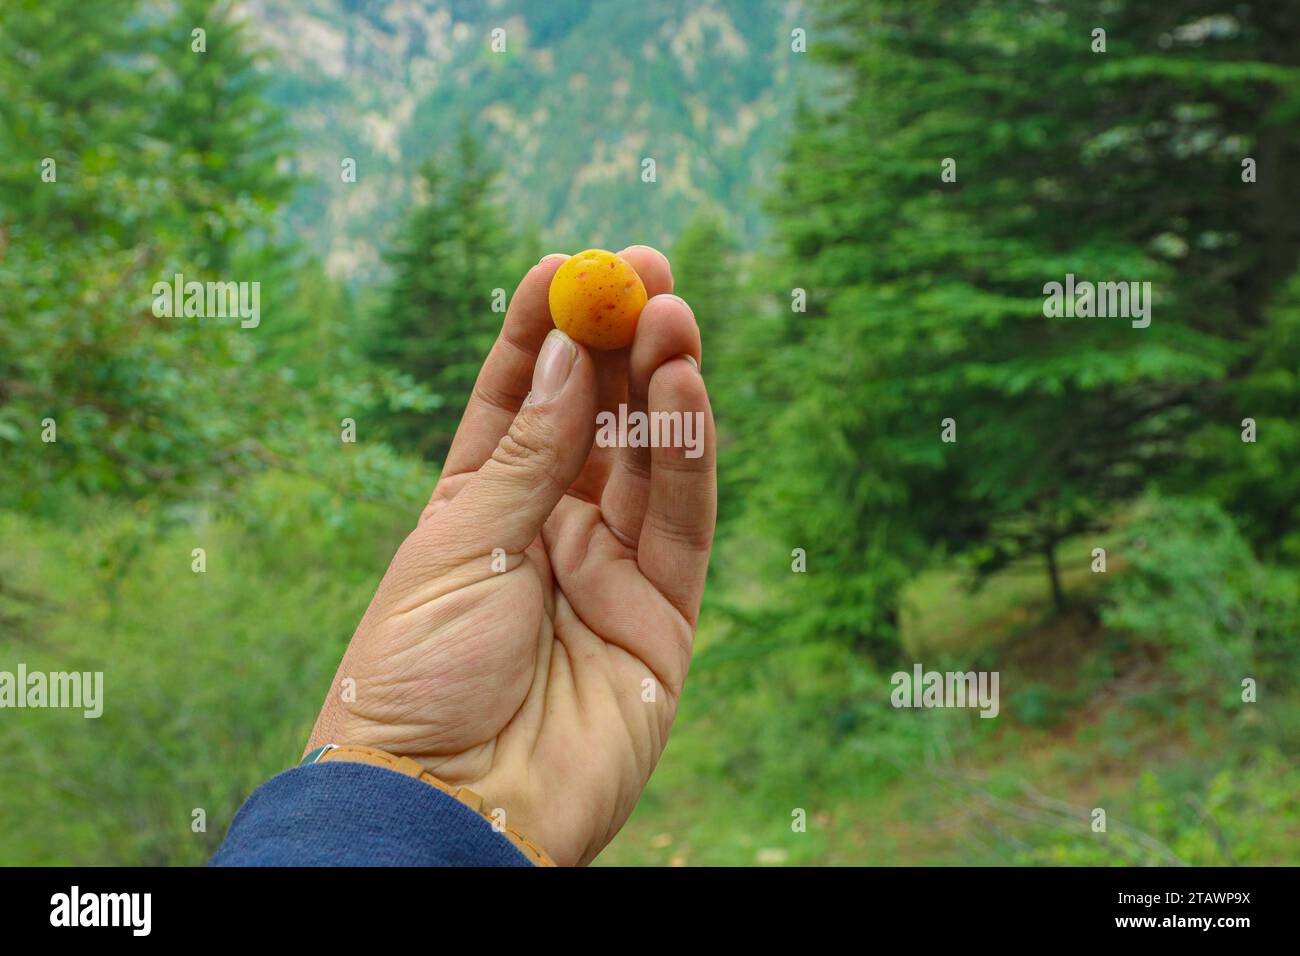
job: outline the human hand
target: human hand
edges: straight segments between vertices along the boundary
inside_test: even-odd
[[[665,745],[687,673],[712,540],[716,509],[715,436],[709,400],[699,369],[701,338],[690,307],[673,295],[669,261],[650,247],[633,246],[619,254],[638,271],[651,298],[643,310],[632,347],[593,354],[553,329],[547,301],[548,284],[566,256],[548,256],[526,274],[510,303],[502,331],[483,365],[440,478],[416,528],[400,546],[342,660],[307,749],[330,743],[368,746],[415,759],[444,782],[473,790],[562,866],[592,861],[627,820]],[[620,402],[633,411],[703,413],[703,454],[689,458],[685,448],[605,448],[594,445],[598,410],[618,411]],[[347,702],[339,690],[347,677],[356,682]]]

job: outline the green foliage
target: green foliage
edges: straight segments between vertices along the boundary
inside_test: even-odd
[[[1077,866],[1186,864],[1191,866],[1276,865],[1281,863],[1271,842],[1278,826],[1293,826],[1300,821],[1300,806],[1292,797],[1300,783],[1300,769],[1272,748],[1238,766],[1226,767],[1190,786],[1187,782],[1164,779],[1151,772],[1143,774],[1131,796],[1117,807],[1112,802],[1105,833],[1091,831],[1087,818],[1058,824],[1032,845],[1015,854],[1011,862],[1020,865],[1064,865]]]
[[[151,142],[139,132],[149,114],[145,70],[138,53],[149,41],[148,29],[133,16],[136,0],[109,0],[98,9],[103,22],[95,29],[86,29],[84,6],[71,0],[17,0],[0,10],[0,88],[6,92],[0,100],[0,228],[8,244],[53,243],[81,232],[129,245],[143,227],[144,217],[138,214],[146,193],[154,191],[155,212],[168,200],[152,188],[166,150],[164,144]],[[55,160],[58,183],[42,183],[42,162]]]
[[[1061,708],[1061,697],[1051,686],[1036,682],[1022,686],[1011,700],[1009,710],[1017,721],[1028,726],[1040,727],[1051,726],[1059,720]]]
[[[1191,493],[1209,493],[1225,502],[1261,557],[1294,565],[1300,564],[1300,275],[1296,276],[1269,301],[1269,322],[1251,335],[1249,369],[1229,386],[1236,414],[1224,416],[1199,432],[1193,457],[1197,464],[1181,475],[1177,485]],[[1247,418],[1254,427],[1254,441],[1246,441]]]
[[[91,17],[84,3],[25,4],[0,33],[0,85],[7,89],[0,139],[0,448],[7,468],[0,503],[55,515],[69,494],[113,494],[160,503],[234,496],[246,476],[287,461],[314,475],[340,471],[339,422],[368,408],[421,409],[429,400],[418,384],[392,371],[368,369],[353,344],[354,311],[346,294],[314,263],[301,261],[277,234],[274,214],[288,198],[291,183],[279,170],[279,159],[291,141],[279,113],[267,106],[248,30],[222,3],[186,2],[161,19],[135,15],[132,3]],[[262,322],[244,329],[236,320],[154,315],[152,288],[178,273],[191,279],[259,283]],[[386,481],[402,470],[390,452],[368,452],[370,480]],[[207,29],[207,52],[190,50],[193,25]],[[40,160],[56,159],[56,181],[42,182]],[[55,442],[43,441],[47,419],[54,421]],[[378,430],[362,416],[361,434]]]
[[[1300,242],[1293,229],[1297,196],[1267,193],[1290,212],[1260,214],[1243,226],[1239,208],[1262,198],[1239,177],[1242,151],[1291,155],[1300,148],[1294,129],[1273,120],[1300,105],[1300,70],[1275,66],[1274,12],[1254,7],[1241,32],[1203,44],[1171,40],[1180,12],[1138,3],[1115,5],[1105,18],[1112,40],[1106,56],[1090,52],[1089,35],[1098,17],[1088,4],[1046,6],[1027,1],[1009,4],[828,3],[817,53],[837,77],[837,94],[800,113],[776,205],[789,285],[808,290],[809,312],[787,314],[779,359],[786,409],[776,420],[777,440],[804,446],[774,463],[762,501],[783,541],[808,547],[838,583],[807,601],[796,630],[886,650],[897,637],[895,606],[902,582],[941,555],[957,557],[985,576],[1028,557],[1044,559],[1057,583],[1056,548],[1065,536],[1104,529],[1114,511],[1153,482],[1193,467],[1197,428],[1243,417],[1232,384],[1282,334],[1265,308],[1277,283],[1292,274]],[[1154,301],[1150,328],[1132,328],[1127,318],[1051,318],[1044,315],[1045,285],[1069,274],[1081,280],[1151,282]],[[1147,71],[1140,86],[1115,64],[1161,48],[1162,38],[1176,47],[1164,56],[1186,68]],[[1222,66],[1213,85],[1195,75],[1200,64]],[[941,422],[953,420],[956,442],[940,442]],[[944,158],[955,158],[955,182],[942,179]]]
[[[700,330],[704,362],[718,437],[719,477],[718,527],[727,528],[742,512],[747,482],[741,430],[754,419],[753,409],[746,407],[746,387],[751,375],[748,363],[754,306],[749,277],[744,271],[745,264],[734,233],[717,207],[705,206],[690,221],[669,254],[674,268],[675,292],[689,302]]]
[[[492,187],[497,172],[489,165],[480,142],[464,128],[452,155],[426,161],[421,168],[421,202],[410,214],[401,237],[389,257],[393,275],[385,304],[370,328],[366,351],[376,360],[427,386],[432,396],[428,412],[392,416],[386,432],[397,445],[438,461],[445,456],[480,367],[500,327],[503,314],[493,311],[494,297],[504,305],[521,275],[520,239],[507,232],[505,216]]]
[[[266,245],[275,207],[287,197],[287,182],[273,171],[286,132],[275,112],[251,107],[260,95],[252,57],[240,51],[243,35],[220,5],[189,5],[177,15],[188,25],[197,17],[213,30],[209,54],[189,52],[189,28],[134,15],[130,4],[97,13],[91,26],[84,4],[54,2],[28,5],[8,19],[0,53],[6,120],[0,127],[0,442],[13,478],[0,495],[31,508],[75,490],[131,495],[177,495],[253,466],[248,437],[266,408],[277,405],[278,381],[258,367],[254,336],[233,322],[153,315],[152,286],[182,272],[190,278],[261,281],[280,266],[284,248]],[[40,440],[47,417],[57,426],[57,443]],[[53,182],[41,178],[44,157],[56,160]]]
[[[168,180],[175,184],[179,235],[184,238],[186,259],[207,270],[226,270],[231,250],[249,236],[267,228],[269,215],[290,199],[293,181],[286,171],[289,139],[283,113],[265,100],[269,80],[254,46],[252,25],[238,18],[227,0],[180,0],[171,15],[152,35],[149,90],[154,103],[146,136],[168,144]],[[204,29],[204,53],[193,52],[192,30]]]
[[[1261,565],[1231,519],[1214,502],[1174,499],[1150,501],[1146,517],[1129,527],[1119,553],[1130,566],[1109,591],[1102,619],[1109,628],[1142,635],[1168,655],[1170,667],[1186,687],[1193,690],[1217,689],[1219,698],[1240,701],[1242,677],[1262,678],[1257,666],[1269,664],[1268,674],[1279,677],[1293,670],[1296,660],[1295,630],[1300,626],[1300,596],[1294,575]]]
[[[1,727],[0,817],[38,825],[3,829],[0,858],[11,863],[202,863],[253,786],[296,760],[335,663],[388,561],[425,501],[481,359],[502,320],[490,307],[544,251],[652,240],[671,250],[678,288],[698,317],[720,437],[722,519],[692,677],[665,757],[629,826],[605,856],[620,863],[1283,863],[1295,858],[1300,710],[1293,688],[1300,626],[1300,287],[1295,276],[1299,101],[1295,35],[1272,5],[919,2],[827,0],[810,29],[815,56],[788,54],[788,9],[780,3],[529,4],[503,58],[474,41],[437,66],[455,85],[420,88],[415,53],[360,75],[393,77],[413,118],[395,152],[347,127],[348,116],[387,115],[370,86],[265,63],[232,5],[204,2],[15,0],[0,11],[0,669],[104,670],[107,707],[98,721],[58,711],[7,712]],[[890,665],[1000,670],[1001,717],[890,708]],[[1157,292],[1152,324],[1043,317],[1041,287],[1071,271],[1081,279],[1151,280]],[[153,315],[150,288],[173,275],[262,282],[262,325]],[[386,286],[347,285],[297,248],[344,226],[360,247],[401,217]],[[324,22],[409,33],[388,6],[313,4]],[[795,85],[805,95],[776,178],[765,153]],[[756,250],[755,182],[774,193],[776,244]],[[1047,574],[1019,559],[1052,555],[1071,609],[1054,613]],[[269,99],[340,135],[297,140]],[[359,163],[358,184],[336,182],[339,141]],[[659,183],[640,184],[635,162],[646,149],[659,160]],[[500,177],[487,152],[503,129],[511,136]],[[481,24],[482,5],[455,0],[454,19]],[[1107,55],[1087,49],[1097,22],[1110,31]],[[341,191],[372,214],[336,216]],[[1258,679],[1259,703],[1240,701],[1241,677]],[[1259,159],[1259,182],[1241,182],[1242,156]],[[1087,827],[1095,806],[1109,809],[1106,835]],[[1108,574],[1088,569],[1095,546],[1108,548]],[[957,419],[958,442],[939,442],[941,418]],[[207,53],[190,52],[190,29],[207,29]],[[58,161],[58,182],[40,181],[45,156]],[[957,182],[940,180],[942,158],[957,159]],[[792,549],[807,550],[807,573],[792,573]],[[56,419],[58,442],[40,441],[44,418]],[[205,548],[208,571],[191,571],[193,548]],[[207,811],[207,833],[192,832],[194,808]]]
[[[333,520],[335,495],[314,480],[268,475],[245,487],[244,511],[236,518],[201,509],[186,525],[160,530],[146,512],[106,499],[89,499],[75,512],[75,528],[62,528],[0,510],[0,540],[27,542],[22,557],[6,548],[0,561],[0,667],[10,670],[21,660],[30,669],[103,671],[104,715],[91,720],[74,711],[6,710],[0,737],[11,758],[0,762],[0,813],[30,825],[5,828],[0,854],[9,864],[144,865],[201,865],[217,847],[236,808],[259,782],[295,764],[343,648],[418,505],[406,499],[404,512],[347,497],[352,519],[343,525]],[[191,550],[205,548],[207,572],[191,572]],[[192,813],[197,807],[206,813],[207,832],[192,832]]]

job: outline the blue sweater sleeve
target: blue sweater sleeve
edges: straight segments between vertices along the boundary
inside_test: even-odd
[[[484,818],[454,798],[421,781],[384,768],[355,763],[338,762],[303,766],[281,773],[257,788],[236,814],[224,841],[210,862],[216,866],[528,866],[532,863]]]

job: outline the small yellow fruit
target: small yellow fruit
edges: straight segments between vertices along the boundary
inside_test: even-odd
[[[576,341],[596,350],[620,349],[632,343],[640,314],[647,301],[647,294],[641,279],[632,267],[613,253],[598,248],[581,252],[567,260],[556,272],[549,287],[549,306],[554,325]]]

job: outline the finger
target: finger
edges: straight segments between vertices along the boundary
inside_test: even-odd
[[[653,373],[647,398],[651,415],[667,412],[669,421],[681,420],[679,440],[652,449],[649,498],[637,548],[637,562],[644,576],[693,624],[698,616],[716,519],[716,439],[709,398],[698,369],[685,358],[666,362]]]
[[[631,353],[627,404],[629,418],[634,413],[645,414],[648,409],[648,393],[652,376],[661,365],[679,356],[690,355],[698,365],[701,355],[700,333],[690,307],[679,297],[661,294],[650,300],[641,315]],[[648,446],[633,447],[626,445],[618,449],[612,469],[600,500],[601,511],[606,524],[622,543],[635,548],[640,533],[650,493],[651,451]]]
[[[628,401],[628,377],[630,348],[593,353],[593,360],[597,369],[598,389],[597,411],[610,411],[616,414],[619,406]],[[640,277],[649,297],[671,292],[673,280],[670,264],[664,255],[650,246],[632,245],[616,254],[629,264]],[[587,464],[574,484],[572,491],[575,496],[594,503],[599,501],[615,460],[614,450],[597,447],[593,449]]]
[[[595,428],[595,373],[587,350],[556,329],[549,334],[539,354],[532,379],[530,395],[491,454],[438,516],[439,544],[451,558],[464,560],[502,547],[508,554],[521,553],[537,536],[548,516],[580,471],[591,447]]]
[[[673,292],[674,281],[670,264],[668,258],[655,248],[645,245],[631,245],[616,254],[634,268],[645,287],[648,297]]]
[[[544,258],[524,276],[510,301],[502,328],[480,371],[448,454],[442,474],[444,478],[475,470],[490,457],[518,412],[531,387],[531,379],[538,352],[549,331],[553,328],[548,301],[549,286],[554,273],[568,256],[553,253]]]
[[[619,406],[627,401],[628,356],[630,348],[611,351],[593,351],[592,356],[597,378],[597,412],[610,411],[616,414]],[[575,497],[594,504],[599,501],[614,461],[612,449],[593,446],[589,458],[571,490]]]

